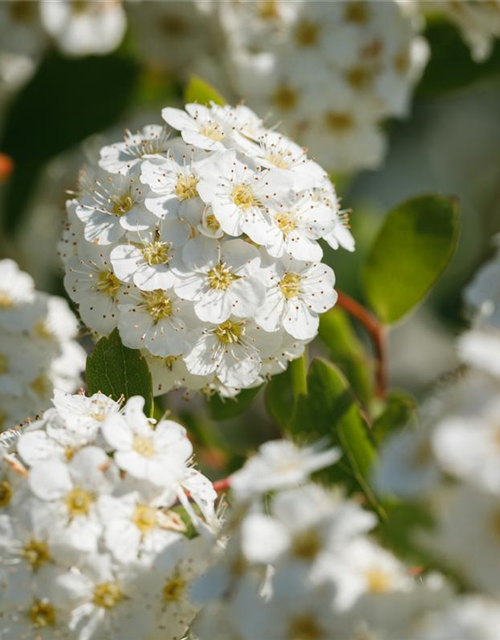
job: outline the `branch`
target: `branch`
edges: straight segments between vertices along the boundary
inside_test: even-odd
[[[373,345],[375,356],[375,394],[381,399],[385,399],[387,390],[387,351],[386,334],[384,328],[375,316],[358,302],[349,296],[339,291],[337,304],[359,321],[370,335]]]

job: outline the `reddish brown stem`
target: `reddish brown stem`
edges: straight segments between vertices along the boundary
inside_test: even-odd
[[[213,482],[213,487],[217,493],[219,493],[227,491],[230,487],[231,486],[230,482],[230,478],[223,478],[225,479],[218,480]]]
[[[375,393],[380,399],[385,399],[387,390],[387,381],[386,334],[384,328],[373,314],[372,314],[358,302],[344,293],[338,291],[338,300],[337,304],[360,322],[369,334],[372,340],[375,357]]]
[[[12,159],[8,156],[0,152],[0,182],[5,179],[9,177],[13,170],[14,166]]]

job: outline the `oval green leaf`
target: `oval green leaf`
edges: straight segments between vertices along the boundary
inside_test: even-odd
[[[408,200],[395,208],[388,214],[367,256],[362,268],[362,282],[366,298],[382,322],[389,324],[396,322],[421,302],[448,264],[456,248],[459,227],[458,201],[452,197],[436,195],[425,195]]]
[[[153,396],[151,375],[146,361],[139,351],[125,347],[121,341],[118,331],[115,329],[108,337],[104,337],[99,340],[87,360],[86,367],[86,381],[89,395],[100,392],[116,400],[125,399],[138,395],[143,397],[145,401],[144,412],[150,416],[153,406]]]
[[[191,77],[185,90],[184,98],[186,103],[197,103],[202,105],[206,105],[212,102],[219,105],[224,105],[227,103],[217,90],[211,85],[198,76]]]

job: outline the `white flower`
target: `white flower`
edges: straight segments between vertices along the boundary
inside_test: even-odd
[[[196,104],[186,104],[185,111],[168,107],[162,110],[162,118],[173,128],[179,130],[185,142],[201,149],[213,151],[223,149],[232,142],[232,118],[228,116],[228,111],[222,107],[212,104],[211,108]]]
[[[261,446],[257,455],[247,461],[243,467],[231,476],[230,485],[237,498],[241,500],[270,491],[304,483],[313,472],[331,465],[338,461],[341,452],[335,448],[325,450],[321,444],[304,448],[299,448],[289,440],[277,440],[268,442]]]
[[[336,223],[334,213],[326,202],[319,202],[314,199],[312,193],[305,192],[298,196],[283,199],[272,208],[272,218],[274,229],[270,232],[266,247],[269,255],[279,258],[285,254],[289,254],[298,260],[313,261],[320,261],[323,255],[323,251],[317,241],[321,238],[326,238],[333,230]]]
[[[27,274],[21,271],[16,263],[8,259],[0,261],[0,328],[12,331],[21,331],[31,326],[31,318],[30,307],[26,303],[32,302],[35,297],[35,292],[33,279]]]
[[[182,538],[181,532],[185,531],[185,526],[178,515],[166,509],[167,505],[159,506],[148,502],[138,492],[133,492],[120,497],[102,496],[99,501],[99,508],[104,528],[104,540],[107,548],[117,562],[126,564],[141,560],[151,562],[157,554],[170,545]]]
[[[231,317],[227,320],[216,326],[202,330],[200,337],[194,342],[192,348],[185,354],[184,359],[189,372],[198,376],[216,375],[223,384],[232,387],[245,387],[251,385],[258,377],[261,367],[261,358],[271,353],[276,347],[278,335],[266,332],[256,326],[254,322]]]
[[[273,264],[267,270],[265,284],[267,288],[265,302],[259,309],[256,316],[257,323],[267,331],[275,331],[282,327],[295,338],[307,340],[315,336],[317,332],[319,323],[319,314],[328,310],[336,303],[337,295],[334,289],[335,277],[331,268],[321,263],[300,262],[289,258]]]
[[[83,5],[79,5],[73,0],[61,0],[57,2],[42,3],[40,7],[41,17],[43,25],[47,31],[55,40],[64,53],[75,56],[109,53],[118,47],[124,35],[126,28],[126,16],[121,2],[117,1],[105,2],[105,3],[93,1]]]
[[[91,244],[86,245],[80,244],[82,251],[78,257],[70,257],[66,263],[66,274],[64,282],[67,291],[73,301],[78,304],[80,316],[85,323],[92,327],[100,334],[107,335],[118,325],[117,295],[123,285],[113,271],[109,258],[110,251],[108,247],[97,247]]]
[[[500,276],[500,258],[497,256],[483,267],[465,290],[465,299],[468,305],[476,311],[479,320],[496,328],[500,327],[500,290],[499,286]]]
[[[147,291],[152,291],[156,289],[167,289],[173,286],[175,279],[172,267],[176,262],[177,250],[185,244],[189,237],[189,228],[187,224],[179,220],[161,220],[152,228],[136,235],[128,234],[129,244],[119,244],[111,251],[110,260],[116,275],[122,282],[133,283],[140,289]]]
[[[51,514],[56,537],[59,545],[72,547],[82,551],[95,551],[97,547],[97,539],[101,532],[101,526],[97,511],[97,499],[99,494],[111,491],[116,480],[112,463],[104,451],[98,447],[89,446],[77,452],[67,464],[56,459],[49,459],[38,463],[31,469],[28,480],[31,491],[40,499],[47,502],[47,512]]]
[[[205,203],[211,205],[213,213],[225,233],[236,237],[245,232],[255,243],[266,244],[268,234],[272,228],[272,207],[274,202],[290,192],[293,187],[293,179],[288,173],[274,169],[263,169],[253,162],[242,161],[235,151],[227,151],[210,163],[200,167],[200,180],[198,184],[198,192]]]
[[[84,224],[84,237],[89,242],[102,245],[113,244],[123,236],[127,230],[136,231],[143,231],[148,229],[154,219],[143,204],[147,191],[145,187],[140,184],[137,177],[112,174],[102,171],[90,171],[80,174],[80,185],[82,192],[76,208],[76,214]]]
[[[102,426],[103,434],[106,440],[115,451],[114,459],[120,468],[137,478],[147,480],[153,484],[166,487],[184,473],[185,467],[192,454],[192,446],[187,438],[185,429],[175,422],[168,420],[163,420],[153,427],[151,420],[145,417],[143,413],[144,399],[137,397],[129,400],[122,414],[111,416]]]
[[[145,348],[153,355],[163,357],[177,356],[186,350],[188,343],[188,331],[187,324],[190,320],[191,310],[188,304],[177,297],[173,289],[167,290],[160,288],[150,291],[139,291],[136,287],[124,290],[119,302],[120,317],[119,322],[119,330],[123,343],[128,347],[138,349]]]
[[[143,160],[150,159],[154,162],[168,149],[168,135],[165,127],[158,125],[147,125],[140,132],[134,133],[127,131],[123,142],[118,142],[102,148],[100,152],[100,157],[99,166],[111,173],[120,173],[124,175],[128,175],[141,167]]]
[[[201,219],[204,207],[197,190],[199,179],[199,168],[211,160],[212,156],[206,152],[190,147],[181,140],[175,139],[170,145],[168,150],[164,155],[161,163],[144,161],[142,168],[141,179],[143,183],[148,185],[153,193],[146,201],[147,208],[159,218],[178,216],[194,224],[198,223]]]
[[[196,315],[203,321],[214,323],[224,323],[231,315],[244,318],[253,316],[264,299],[264,288],[259,279],[260,254],[256,248],[240,240],[231,240],[219,243],[199,235],[184,247],[181,264],[176,271],[177,281],[174,286],[177,294],[182,298],[193,301]]]
[[[322,564],[327,562],[324,554],[338,550],[355,536],[365,533],[376,525],[375,516],[362,510],[355,504],[343,500],[338,496],[330,496],[318,486],[312,485],[283,491],[274,498],[272,504],[272,516],[259,513],[249,514],[245,519],[242,526],[242,549],[249,562],[274,563],[281,557],[285,556],[289,559],[297,562]]]
[[[182,356],[171,356],[165,357],[153,356],[145,352],[145,356],[152,376],[154,393],[156,395],[162,395],[172,389],[177,389],[183,387],[192,390],[199,390],[206,386],[210,381],[209,377],[192,375],[188,370]]]
[[[77,569],[68,572],[58,577],[54,586],[54,600],[69,616],[69,629],[81,640],[89,640],[106,637],[114,638],[144,637],[149,628],[149,620],[140,588],[141,570],[138,565],[114,565],[110,556],[106,554],[92,554],[82,559]]]

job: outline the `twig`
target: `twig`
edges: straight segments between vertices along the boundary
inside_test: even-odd
[[[375,393],[380,399],[385,399],[387,390],[387,351],[386,334],[384,328],[373,314],[372,314],[358,302],[344,293],[338,291],[338,299],[337,304],[359,321],[370,335],[373,345],[375,356]]]

